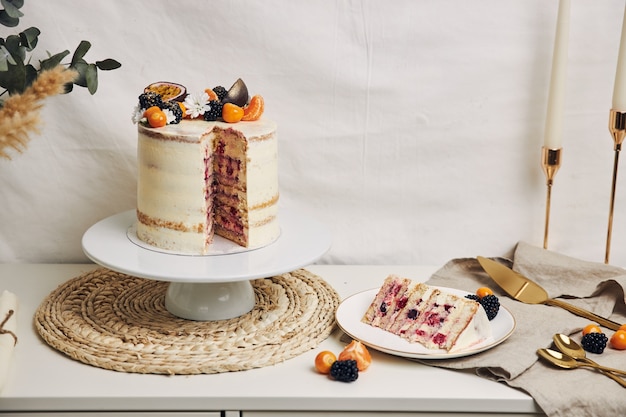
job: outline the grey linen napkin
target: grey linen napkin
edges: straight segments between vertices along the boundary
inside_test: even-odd
[[[559,369],[538,358],[536,351],[539,347],[551,347],[553,334],[560,333],[569,335],[580,343],[582,328],[592,322],[557,307],[542,305],[527,305],[509,298],[485,272],[475,258],[452,259],[428,280],[427,284],[455,288],[472,292],[481,286],[489,286],[515,318],[516,328],[511,337],[501,344],[482,353],[458,359],[422,361],[426,364],[452,369],[473,370],[480,376],[502,382],[527,392],[548,416],[623,416],[626,412],[626,390],[614,381],[590,368],[581,368],[574,370]],[[626,285],[626,271],[618,267],[575,259],[521,242],[516,245],[512,262],[505,259],[498,260],[541,285],[552,298],[561,298],[568,302],[620,323],[626,323],[626,306],[624,292]],[[610,367],[626,369],[626,352],[607,347],[603,354],[587,354],[595,361]],[[608,338],[615,332],[602,328]]]

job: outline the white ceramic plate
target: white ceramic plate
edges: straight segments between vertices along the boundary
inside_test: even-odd
[[[394,334],[361,322],[363,316],[370,305],[379,289],[375,288],[352,295],[343,301],[337,309],[336,317],[339,327],[350,337],[357,340],[374,349],[398,356],[420,359],[447,359],[468,356],[487,350],[503,342],[513,333],[516,324],[513,316],[505,307],[501,306],[498,315],[490,322],[492,329],[492,338],[464,350],[450,353],[443,350],[434,350],[428,349],[418,343],[410,343],[406,340]],[[469,293],[464,291],[443,287],[435,287],[463,297]]]
[[[85,254],[96,263],[116,271],[139,277],[174,282],[195,283],[228,282],[270,277],[295,270],[313,263],[328,251],[331,244],[331,236],[327,226],[303,214],[280,208],[279,217],[281,233],[277,240],[264,247],[239,252],[197,256],[169,253],[140,245],[128,235],[133,233],[133,226],[136,221],[136,210],[131,210],[108,217],[91,226],[83,235],[82,244]]]

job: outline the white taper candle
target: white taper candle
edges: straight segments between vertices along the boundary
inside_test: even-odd
[[[625,11],[620,44],[615,79],[612,104],[612,108],[621,112],[626,111],[626,33],[626,9]]]
[[[571,0],[560,0],[559,5],[552,64],[552,69],[549,94],[545,129],[544,136],[544,146],[550,149],[557,149],[561,147],[562,141],[563,119],[566,78],[566,70],[568,55],[568,48],[570,21],[570,16]]]

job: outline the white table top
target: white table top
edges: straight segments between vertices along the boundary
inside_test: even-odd
[[[372,350],[373,364],[356,382],[347,384],[330,380],[314,371],[314,358],[321,349],[340,352],[345,343],[340,340],[341,332],[337,331],[317,348],[278,365],[239,372],[209,375],[171,376],[122,373],[89,366],[74,360],[48,346],[37,334],[33,325],[33,315],[40,302],[56,287],[67,280],[97,267],[93,265],[3,264],[0,268],[0,290],[5,289],[15,293],[19,300],[17,317],[19,342],[16,347],[5,386],[0,395],[0,412],[55,411],[147,411],[170,410],[187,411],[230,410],[257,411],[268,410],[283,411],[296,410],[373,411],[541,413],[531,397],[504,384],[483,379],[468,372],[453,371],[432,367]],[[396,273],[423,282],[438,268],[422,266],[346,266],[312,265],[306,269],[321,276],[335,288],[342,299],[359,291],[378,286],[389,273]]]

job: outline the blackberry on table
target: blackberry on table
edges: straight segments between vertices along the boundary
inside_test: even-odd
[[[218,97],[219,101],[222,101],[225,96],[226,96],[227,92],[226,88],[222,86],[217,86],[212,89],[216,94]]]
[[[163,103],[162,97],[160,94],[153,92],[145,92],[138,96],[139,102],[139,106],[143,109],[147,109],[153,106],[158,106],[160,109]]]
[[[583,336],[581,341],[581,345],[585,351],[592,353],[601,354],[606,347],[608,341],[608,337],[603,333],[593,332],[587,334]]]
[[[170,123],[174,124],[179,124],[183,117],[183,113],[181,108],[179,104],[177,102],[171,101],[167,101],[162,103],[161,108],[163,110],[167,109],[170,110],[175,117],[175,120]]]
[[[500,305],[498,297],[494,295],[489,295],[482,297],[479,301],[482,306],[487,314],[487,316],[490,321],[497,316],[499,309]]]
[[[204,120],[207,121],[214,121],[218,120],[221,116],[222,114],[222,110],[223,106],[219,101],[215,100],[210,100],[212,101],[209,101],[210,110],[205,112],[204,115]]]
[[[330,376],[334,379],[338,381],[347,382],[352,382],[358,379],[358,371],[357,364],[356,360],[336,360],[332,365],[330,371]]]

